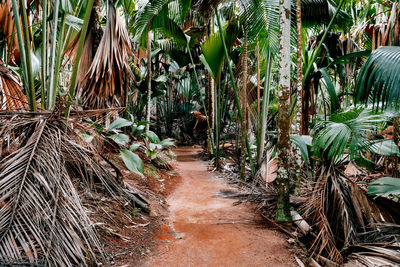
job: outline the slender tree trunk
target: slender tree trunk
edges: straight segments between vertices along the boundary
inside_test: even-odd
[[[260,62],[259,47],[259,43],[257,38],[256,48],[257,66],[257,110],[259,116],[260,114]]]
[[[245,181],[246,175],[246,147],[247,125],[247,74],[248,76],[247,69],[247,52],[248,44],[247,33],[247,29],[245,26],[244,31],[244,39],[242,55],[242,64],[243,68],[242,77],[242,88],[240,92],[240,97],[241,107],[243,115],[243,122],[241,125],[241,147],[240,168],[240,179]]]
[[[301,22],[302,24],[301,15],[301,0],[296,0],[297,8],[296,6],[297,28],[297,87],[297,94],[296,113],[294,123],[294,127],[293,132],[296,134],[302,133],[302,128],[300,123],[301,119],[301,113],[303,98],[303,89],[302,82],[303,78],[302,69],[302,27]]]
[[[302,133],[301,120],[301,116],[303,97],[303,93],[302,82],[303,78],[302,71],[302,42],[301,7],[301,0],[296,0],[296,6],[297,28],[297,87],[297,96],[296,109],[295,116],[293,124],[293,133],[296,134]],[[300,183],[301,167],[302,164],[301,153],[298,147],[294,148],[295,159],[296,181],[296,193],[298,193],[298,187]]]
[[[48,46],[47,37],[47,12],[48,14],[47,7],[47,0],[43,0],[42,3],[42,36],[41,57],[42,61],[41,68],[41,77],[42,75],[41,84],[41,109],[45,109],[46,104],[45,103],[46,85],[47,77],[47,44]]]
[[[101,0],[95,0],[91,17],[90,23],[91,31],[93,32],[94,36],[93,41],[92,54],[93,58],[97,51],[97,49],[100,43],[103,33],[103,31],[101,25]]]
[[[279,52],[279,73],[278,96],[279,101],[278,124],[278,144],[277,148],[278,164],[277,178],[278,190],[278,198],[276,218],[277,221],[285,221],[290,220],[290,206],[289,202],[290,186],[290,139],[289,135],[290,127],[290,104],[289,100],[290,92],[290,29],[291,0],[280,0],[279,18],[280,30],[280,34],[279,41],[280,45]]]
[[[269,47],[268,49],[267,60],[267,64],[265,72],[265,82],[263,95],[262,102],[262,106],[260,120],[259,125],[260,123],[259,144],[257,154],[257,165],[261,165],[263,159],[264,153],[266,132],[268,115],[268,108],[269,102],[270,88],[272,69],[271,71],[272,66],[271,51]]]
[[[214,85],[213,80],[209,72],[206,72],[205,75],[205,107],[204,107],[207,111],[208,118],[210,125],[210,131],[207,131],[207,150],[210,156],[213,151],[213,147],[214,145],[212,140],[213,140],[214,127],[215,123],[214,116]],[[212,19],[212,13],[210,13],[210,14],[206,21],[206,25],[205,36],[212,34],[212,25],[211,27]]]
[[[150,125],[151,105],[151,79],[152,75],[151,64],[151,48],[152,38],[151,32],[150,28],[148,32],[147,49],[147,74],[148,78],[147,83],[147,103],[146,120],[148,123],[146,126],[146,132],[149,132]]]

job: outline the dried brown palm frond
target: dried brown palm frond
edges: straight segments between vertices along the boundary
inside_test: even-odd
[[[129,64],[129,60],[133,54],[131,44],[128,33],[113,5],[110,4],[107,18],[107,22],[104,33],[89,70],[82,82],[81,94],[83,104],[85,108],[106,108],[116,106],[122,106],[124,97],[130,80],[133,76]]]
[[[19,82],[10,72],[3,64],[0,58],[0,110],[14,110],[19,109],[28,108],[27,99],[25,95],[22,91],[23,88]]]
[[[387,266],[400,266],[400,243],[368,243],[366,244],[361,244],[353,246],[348,249],[352,253],[348,256],[348,260],[344,266],[360,266],[364,267]]]
[[[93,246],[100,249],[101,247],[90,221],[84,210],[65,165],[62,150],[63,142],[61,129],[48,123],[48,119],[31,124],[32,135],[26,140],[20,140],[21,144],[18,149],[3,159],[0,163],[0,200],[1,204],[0,215],[0,261],[5,262],[25,261],[36,264],[41,257],[50,265],[57,265],[66,266],[86,264],[86,250],[94,260]]]
[[[93,10],[91,16],[87,33],[85,39],[83,48],[79,62],[79,66],[76,81],[76,88],[81,88],[82,82],[90,67],[102,36],[103,32],[101,25],[101,4],[99,0],[96,0],[94,3]],[[80,31],[75,37],[69,44],[66,49],[65,53],[67,60],[65,63],[69,62],[75,62],[78,47],[78,43],[80,36]],[[76,93],[79,90],[75,90]]]
[[[107,167],[107,163],[100,162],[101,158],[90,144],[83,142],[76,131],[80,124],[75,123],[73,128],[65,125],[65,120],[50,113],[36,114],[36,117],[28,117],[24,114],[5,112],[5,116],[0,115],[0,197],[0,262],[5,263],[45,264],[51,266],[77,266],[87,265],[89,261],[95,262],[95,252],[103,253],[93,225],[83,207],[74,184],[77,178],[84,187],[97,182],[110,192],[114,197],[124,202],[131,201],[147,207],[147,203],[135,192],[120,185],[112,171]]]
[[[94,43],[93,38],[94,34],[92,28],[89,27],[82,50],[81,58],[80,58],[78,71],[76,81],[76,88],[80,88],[82,85],[82,81],[87,73],[89,69],[93,59],[93,50],[92,48]],[[65,63],[69,62],[75,62],[76,55],[78,46],[78,42],[80,37],[80,31],[77,35],[68,46],[65,53],[67,60]],[[79,90],[74,90],[77,92]]]
[[[7,46],[11,51],[10,56],[11,54],[11,58],[10,62],[14,62],[16,61],[14,57],[16,53],[17,54],[19,55],[19,51],[18,46],[16,32],[14,28],[14,19],[13,17],[11,1],[9,0],[3,1],[5,0],[0,0],[0,33],[1,31],[3,36],[0,36],[0,40],[5,39],[7,44]],[[18,61],[19,63],[19,58]]]
[[[11,0],[0,0],[0,40],[4,39],[7,44],[6,50],[7,49],[10,56],[8,62],[10,64],[16,66],[20,64],[20,55],[17,38],[16,30],[14,26],[14,16],[12,10],[12,5]],[[31,5],[32,0],[25,1],[27,7]],[[36,7],[40,6],[38,0],[34,0]],[[38,9],[37,7],[35,16],[37,16]],[[27,8],[28,12],[31,9]]]
[[[376,229],[377,223],[390,222],[394,221],[389,212],[382,207],[378,206],[372,200],[367,197],[365,192],[360,187],[333,168],[322,168],[319,175],[319,178],[313,190],[310,200],[305,206],[305,216],[313,219],[317,229],[317,236],[311,249],[314,254],[324,256],[337,263],[342,263],[344,259],[341,252],[345,248],[361,242],[360,234]]]
[[[387,223],[377,223],[375,226],[376,229],[368,231],[359,235],[362,242],[363,243],[386,243],[399,242],[400,240],[400,226],[399,224]]]

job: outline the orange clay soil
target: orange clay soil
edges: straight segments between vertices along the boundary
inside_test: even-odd
[[[243,205],[233,206],[234,200],[220,198],[216,196],[221,189],[233,189],[222,180],[207,170],[207,164],[196,157],[200,152],[199,148],[183,147],[175,150],[178,162],[175,167],[178,174],[182,175],[182,181],[168,198],[170,213],[168,219],[171,225],[163,225],[156,236],[157,246],[152,249],[152,253],[144,261],[141,266],[259,266],[296,266],[294,255],[283,235],[260,224],[260,218],[255,215],[250,206]]]

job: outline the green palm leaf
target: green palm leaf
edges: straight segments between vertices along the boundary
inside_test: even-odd
[[[219,31],[215,33],[206,37],[205,41],[201,44],[201,48],[203,53],[200,57],[200,59],[217,83],[220,79],[219,78],[221,73],[222,67],[224,60],[224,49],[223,45]],[[225,38],[228,51],[232,51],[231,50],[234,44],[239,33],[239,28],[236,20],[234,20],[228,24],[228,25],[223,31]]]
[[[386,47],[380,47],[372,52],[368,59],[362,67],[358,76],[356,86],[356,101],[360,101],[366,103],[370,102],[378,108],[381,105],[382,109],[390,107],[398,108],[400,93],[400,47],[392,47],[388,46]]]
[[[377,124],[385,121],[388,119],[382,114],[377,114],[368,109],[364,109],[357,107],[339,113],[333,114],[328,121],[322,121],[316,124],[312,132],[314,151],[322,150],[323,154],[328,160],[332,159],[337,160],[341,158],[345,154],[345,150],[348,150],[348,154],[351,159],[361,158],[364,152],[371,151],[376,148],[377,142],[369,139],[373,130],[376,129]]]
[[[304,27],[313,27],[318,26],[322,23],[327,25],[335,14],[337,10],[336,4],[328,0],[302,0],[302,23]],[[350,16],[344,11],[340,10],[334,22],[337,28],[342,29],[346,29],[350,27],[352,22]]]
[[[180,27],[190,8],[190,1],[180,0],[151,0],[136,13],[136,18],[134,24],[134,30],[135,41],[145,44],[143,40],[147,34],[148,26],[161,32],[166,37],[173,37],[175,42],[181,45],[186,43],[187,39]]]
[[[376,180],[375,180],[368,186],[368,190],[367,194],[373,196],[382,196],[399,195],[400,193],[400,180],[399,178],[387,177],[383,177],[385,178],[380,178]]]

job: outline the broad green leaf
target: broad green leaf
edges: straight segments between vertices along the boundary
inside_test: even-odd
[[[167,138],[163,140],[159,143],[159,144],[163,146],[164,147],[172,146],[174,147],[176,146],[174,140],[171,138]]]
[[[159,137],[152,131],[149,131],[145,134],[152,143],[159,143],[160,141]]]
[[[104,128],[104,126],[98,123],[96,123],[90,119],[86,119],[87,122],[94,127],[95,131],[99,134],[101,134],[103,132]]]
[[[203,54],[199,56],[200,61],[201,61],[213,79],[216,79],[216,76],[213,70],[208,63]]]
[[[144,171],[144,166],[143,162],[140,157],[136,154],[128,150],[122,150],[121,149],[120,154],[124,162],[126,167],[133,172],[142,174]]]
[[[367,194],[370,195],[381,195],[383,196],[396,195],[400,194],[400,178],[386,177],[382,178],[380,178],[376,180],[369,184]]]
[[[141,126],[151,124],[147,121],[139,121],[137,124],[137,126]]]
[[[390,139],[386,139],[384,140],[380,140],[373,145],[371,149],[371,152],[378,154],[382,156],[400,155],[400,152],[398,146]]]
[[[224,50],[222,40],[221,40],[219,31],[206,37],[204,41],[201,45],[202,55],[200,59],[212,76],[214,80],[218,83],[220,82],[220,77],[223,64],[224,60]],[[236,20],[232,20],[223,30],[223,35],[224,33],[227,48],[229,54],[235,42],[238,35],[239,31]]]
[[[361,167],[365,167],[367,169],[372,172],[376,167],[376,163],[368,159],[363,157],[364,156],[360,156],[360,157],[355,158],[355,161],[357,165]]]
[[[107,131],[110,131],[115,129],[119,129],[124,127],[131,126],[133,123],[123,118],[118,118],[117,120],[113,121],[109,127],[108,127]]]
[[[124,134],[115,134],[108,137],[108,138],[112,140],[118,144],[123,146],[127,144],[128,143],[130,139],[128,138],[130,137]]]
[[[392,106],[396,109],[399,109],[400,95],[399,87],[400,81],[400,70],[399,72],[400,64],[400,47],[392,46],[381,46],[372,52],[365,63],[363,65],[357,78],[356,87],[356,96],[355,100],[365,103],[373,103],[378,109],[379,105],[383,109]]]

